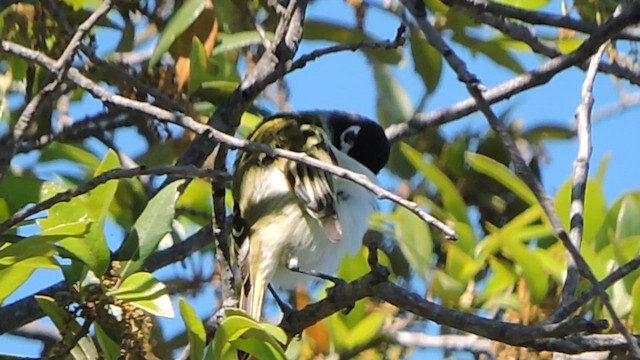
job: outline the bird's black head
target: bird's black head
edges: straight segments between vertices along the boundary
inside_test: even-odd
[[[390,152],[390,145],[383,128],[377,123],[367,118],[355,114],[343,112],[328,112],[324,114],[326,123],[332,136],[332,141],[333,145],[368,168],[376,174],[384,167],[388,160]]]

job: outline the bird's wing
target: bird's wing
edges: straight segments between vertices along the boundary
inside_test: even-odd
[[[286,176],[298,199],[308,214],[319,221],[328,239],[333,242],[341,241],[342,229],[338,219],[336,207],[337,205],[333,179],[331,175],[323,171],[299,162],[287,161]],[[300,132],[296,135],[301,138],[296,142],[297,147],[290,150],[306,153],[309,156],[330,164],[338,164],[328,142],[327,136],[321,126],[313,124],[299,124]]]
[[[235,171],[246,171],[246,167],[275,165],[283,171],[295,195],[307,214],[319,221],[328,239],[333,242],[340,241],[342,233],[341,225],[337,216],[334,186],[332,176],[318,169],[290,160],[272,158],[265,154],[249,153],[243,153],[240,158]],[[272,119],[260,125],[250,137],[250,140],[263,143],[278,148],[304,153],[321,161],[331,164],[337,164],[327,135],[319,120],[311,117],[301,118],[278,118]]]

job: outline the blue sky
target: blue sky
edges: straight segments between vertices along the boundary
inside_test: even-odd
[[[358,53],[346,52],[321,58],[309,64],[305,68],[287,76],[291,92],[290,102],[294,110],[329,109],[352,111],[375,118],[375,86],[371,69],[362,55]],[[638,109],[631,109],[625,112],[596,122],[593,127],[593,137],[592,174],[605,154],[611,157],[605,184],[605,193],[609,204],[622,193],[639,188],[640,168],[635,161],[640,152]],[[572,69],[557,76],[548,84],[523,93],[495,106],[494,110],[499,113],[508,107],[513,107],[513,116],[522,120],[526,128],[541,123],[572,124],[575,110],[580,101],[580,90],[584,76],[583,71]],[[577,151],[577,141],[550,141],[545,145],[551,161],[542,168],[545,187],[552,195],[571,174],[573,161]],[[427,103],[426,111],[447,107],[468,97],[465,86],[458,82],[452,71],[446,68],[439,87]],[[496,66],[481,55],[475,57],[463,49],[453,46],[462,58],[466,60],[470,70],[477,75],[487,87],[493,87],[511,78],[513,74]],[[353,22],[351,10],[340,0],[314,1],[308,10],[308,18],[317,18],[349,24]],[[367,20],[366,30],[380,38],[393,38],[398,24],[395,17],[372,11]],[[409,57],[394,73],[406,88],[415,105],[424,92],[421,80],[415,74]],[[611,78],[605,75],[598,75],[594,92],[596,109],[618,101],[618,96]],[[13,337],[5,335],[0,337],[0,352],[13,352],[29,356],[37,356],[39,350],[36,342],[18,341]],[[452,135],[461,130],[470,128],[479,131],[486,131],[488,127],[486,120],[477,113],[467,118],[441,127],[445,134]],[[60,275],[50,272],[41,272],[7,301],[11,302],[58,280]],[[212,296],[211,291],[208,287],[204,294],[196,299],[188,299],[199,311],[200,316],[207,316]],[[545,60],[539,57],[523,54],[519,57],[526,69],[531,69]],[[115,140],[127,151],[134,152],[141,150],[128,145],[136,142],[126,133]],[[329,44],[315,41],[302,43],[299,53],[303,54]],[[80,114],[95,110],[99,104],[95,101],[88,101],[81,107],[74,109],[74,113]],[[161,278],[185,271],[178,265],[159,272]],[[207,266],[211,258],[198,256],[198,261]],[[114,40],[103,36],[101,44],[111,44]],[[177,317],[174,329],[183,326]],[[626,85],[629,92],[634,90]]]

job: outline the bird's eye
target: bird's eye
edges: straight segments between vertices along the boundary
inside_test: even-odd
[[[341,138],[341,142],[344,144],[351,146],[355,143],[357,137],[360,130],[360,127],[356,126],[351,126],[348,128],[342,133]]]
[[[346,133],[345,131],[343,138],[345,143],[352,144],[354,143],[357,136],[356,132],[354,131],[347,131]]]

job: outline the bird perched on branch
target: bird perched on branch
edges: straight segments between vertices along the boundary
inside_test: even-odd
[[[236,162],[232,189],[235,201],[234,229],[240,238],[239,260],[243,283],[240,304],[252,317],[259,320],[266,288],[270,284],[281,289],[294,289],[297,284],[313,281],[309,274],[334,274],[345,252],[354,254],[359,248],[367,228],[368,220],[375,210],[375,197],[366,189],[352,182],[299,162],[256,152],[243,152]],[[248,139],[277,148],[300,152],[326,163],[337,165],[364,175],[371,181],[377,181],[375,176],[388,161],[390,146],[382,127],[373,121],[351,113],[318,111],[280,114],[266,120],[254,130]]]

